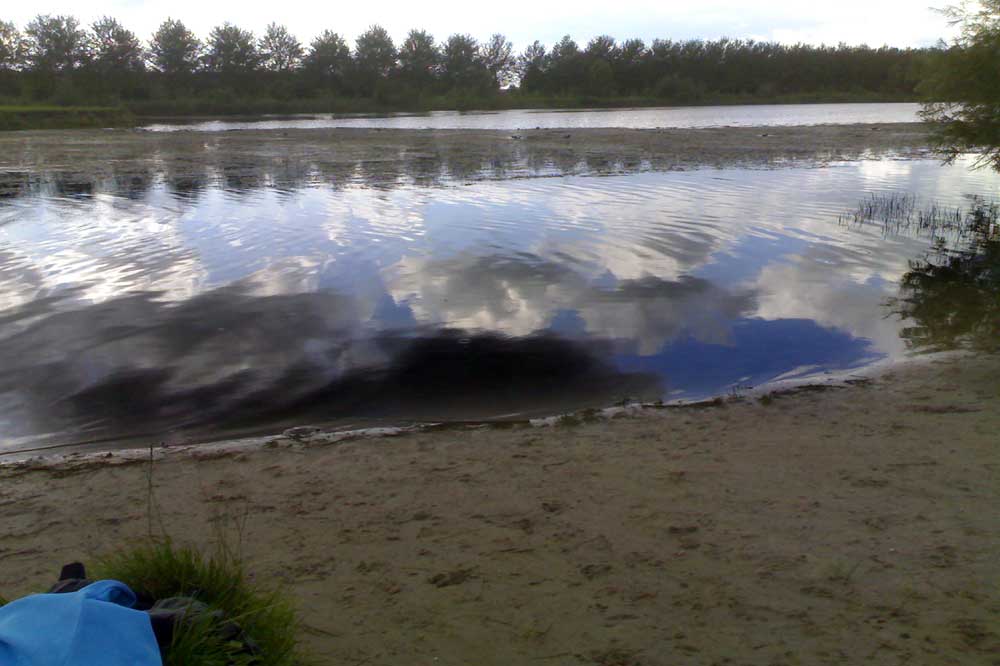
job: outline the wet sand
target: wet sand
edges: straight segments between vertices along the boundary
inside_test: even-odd
[[[580,129],[527,131],[322,129],[158,133],[134,130],[18,132],[0,134],[0,193],[14,194],[37,178],[59,180],[77,187],[87,182],[97,191],[147,187],[157,175],[184,191],[208,180],[222,180],[226,186],[298,186],[305,182],[390,187],[403,183],[429,185],[490,179],[575,174],[604,174],[727,166],[779,166],[887,156],[906,157],[928,156],[928,126],[914,122],[910,124],[694,129]]]
[[[0,469],[0,591],[9,598],[46,586],[64,561],[92,559],[148,532],[148,481],[151,473],[158,518],[152,522],[179,541],[206,544],[241,523],[244,554],[258,580],[288,587],[302,608],[307,646],[323,664],[767,664],[991,664],[1000,650],[1000,608],[997,601],[1000,492],[1000,355],[941,359],[865,379],[705,408],[659,409],[611,421],[545,428],[461,429],[323,444],[323,436],[279,437],[256,449],[158,449],[152,469],[141,454],[22,463]]]

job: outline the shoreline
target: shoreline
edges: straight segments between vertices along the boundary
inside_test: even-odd
[[[647,410],[605,420],[543,428],[476,428],[394,433],[394,437],[332,441],[315,432],[270,439],[254,449],[226,450],[222,446],[167,452],[149,464],[149,454],[0,466],[0,510],[6,535],[0,550],[0,592],[10,599],[43,586],[63,562],[91,559],[146,535],[154,514],[160,528],[180,543],[206,545],[239,525],[239,544],[257,580],[289,588],[303,613],[305,647],[323,663],[474,663],[635,664],[714,663],[737,654],[749,664],[903,663],[947,664],[985,661],[1000,645],[991,586],[997,575],[1000,454],[995,445],[1000,425],[1000,355],[931,357],[924,363],[892,368],[868,380],[684,409]]]
[[[195,455],[201,453],[240,454],[297,442],[306,445],[326,445],[357,440],[375,440],[415,434],[520,428],[540,429],[601,422],[664,411],[718,408],[734,403],[784,397],[804,392],[836,390],[881,380],[899,370],[914,371],[942,361],[973,359],[974,353],[962,349],[915,355],[900,359],[884,359],[865,365],[836,372],[773,380],[759,385],[742,387],[736,392],[714,394],[699,398],[646,402],[638,401],[543,415],[466,421],[403,421],[394,424],[389,418],[360,428],[351,425],[303,424],[271,431],[264,428],[248,434],[222,434],[170,444],[160,441],[156,444],[111,446],[116,440],[110,437],[107,448],[102,448],[103,441],[46,445],[22,450],[0,451],[0,474],[5,469],[45,468],[69,465],[105,464],[109,458],[120,458],[120,462],[148,461],[152,452],[154,460]],[[164,433],[130,435],[122,441],[163,440]]]
[[[62,106],[51,104],[18,104],[0,105],[0,132],[11,131],[57,129],[82,129],[98,127],[124,128],[167,120],[186,122],[248,118],[302,117],[327,115],[384,117],[402,115],[422,115],[445,112],[478,114],[509,111],[552,112],[611,111],[655,109],[688,109],[709,107],[826,105],[833,104],[923,104],[916,96],[838,96],[804,95],[769,98],[721,98],[693,103],[670,103],[660,99],[640,98],[624,98],[620,100],[578,99],[571,102],[552,99],[542,101],[529,99],[512,102],[499,99],[500,103],[470,108],[456,108],[439,105],[387,107],[364,102],[349,104],[338,109],[336,104],[301,104],[297,107],[275,101],[257,103],[219,104],[212,102],[191,100],[187,103],[142,103],[113,106]]]

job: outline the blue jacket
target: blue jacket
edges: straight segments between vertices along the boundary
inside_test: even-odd
[[[0,608],[0,666],[163,666],[148,614],[131,609],[137,598],[126,585],[116,581],[105,580],[96,582],[76,592],[56,594],[35,594],[12,602]]]

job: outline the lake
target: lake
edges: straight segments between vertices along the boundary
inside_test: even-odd
[[[0,448],[6,451],[79,442],[174,441],[321,422],[348,425],[437,420],[467,421],[534,416],[634,400],[694,400],[785,379],[851,372],[916,351],[905,332],[913,323],[892,314],[901,278],[932,246],[929,232],[853,222],[850,215],[868,197],[914,196],[913,206],[967,207],[973,195],[996,199],[1000,176],[970,169],[971,157],[947,167],[932,159],[883,155],[844,160],[664,171],[648,160],[614,162],[525,152],[508,159],[484,148],[477,157],[438,160],[422,150],[382,146],[362,160],[334,158],[349,148],[263,134],[244,145],[190,132],[146,141],[147,133],[32,133],[10,141],[0,174]]]
[[[150,131],[227,131],[245,129],[308,129],[341,127],[399,129],[438,129],[509,130],[567,128],[630,128],[634,129],[772,126],[873,123],[904,123],[919,122],[919,103],[857,103],[841,104],[748,105],[620,109],[592,109],[557,111],[547,110],[514,110],[490,112],[467,112],[443,111],[418,114],[356,115],[319,114],[299,117],[265,118],[249,120],[216,120],[154,123],[143,128]]]

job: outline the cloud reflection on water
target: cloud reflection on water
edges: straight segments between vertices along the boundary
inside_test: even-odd
[[[438,188],[399,186],[421,160],[404,160],[398,170],[358,163],[337,178],[369,180],[374,189],[316,183],[316,164],[280,165],[257,172],[253,164],[189,169],[176,176],[153,158],[148,171],[88,181],[28,173],[0,207],[0,437],[23,437],[73,429],[73,438],[192,427],[252,426],[340,418],[480,418],[605,404],[625,397],[698,396],[799,371],[841,369],[904,353],[899,322],[884,316],[884,303],[928,240],[903,236],[889,238],[836,224],[837,216],[873,190],[931,191],[956,200],[997,180],[924,161],[872,167],[868,162],[775,171],[730,169],[490,182]]]

